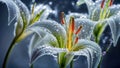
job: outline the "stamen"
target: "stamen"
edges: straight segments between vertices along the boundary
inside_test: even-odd
[[[61,17],[60,15],[61,20],[61,24],[65,24],[64,12],[61,12]]]
[[[78,39],[78,35],[75,40],[75,45],[77,43],[79,38]]]
[[[102,9],[104,6],[104,4],[105,0],[102,0],[101,7]]]
[[[71,17],[70,21],[72,33],[74,33],[75,26],[75,22],[73,17]]]
[[[78,29],[75,34],[78,34],[81,30],[83,26],[81,25]]]
[[[35,8],[36,4],[34,1],[34,4],[32,6],[32,12],[31,12],[33,15],[34,11]]]
[[[109,6],[112,6],[114,0],[111,0]]]

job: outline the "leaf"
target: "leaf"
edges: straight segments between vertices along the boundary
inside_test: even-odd
[[[13,20],[17,20],[20,15],[19,13],[19,9],[17,5],[11,0],[0,0],[0,2],[5,3],[7,7],[8,11],[8,25],[12,24],[10,23],[13,22]]]
[[[62,26],[56,22],[51,20],[43,20],[45,21],[41,21],[36,23],[31,26],[32,27],[37,27],[35,26],[42,27],[43,27],[48,30],[55,36],[58,41],[59,47],[63,47],[64,43],[65,45],[66,37],[66,32],[63,26]]]
[[[73,50],[75,50],[75,52],[73,52],[75,56],[79,55],[77,56],[83,56],[87,57],[88,67],[89,68],[97,68],[98,64],[99,64],[102,53],[101,54],[101,49],[97,43],[87,40],[82,39],[80,40],[79,40],[77,44],[73,47]],[[79,48],[79,49],[78,50],[78,48]]]

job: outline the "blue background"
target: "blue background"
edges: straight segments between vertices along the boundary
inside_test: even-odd
[[[13,38],[14,23],[13,23],[9,26],[8,27],[7,16],[8,18],[7,8],[4,4],[0,3],[0,68],[2,68],[2,63],[6,52]],[[29,42],[30,37],[27,38],[15,46],[15,47],[12,52],[8,62],[8,66],[6,67],[11,68],[29,68],[29,61],[28,52],[27,54]],[[59,14],[61,11],[65,11],[63,12],[68,13],[68,11],[77,12],[83,12],[83,13],[87,11],[86,6],[86,5],[81,6],[83,7],[76,7],[78,8],[72,6],[71,2],[75,3],[78,0],[36,0],[37,4],[38,3],[50,4],[48,3],[52,1],[54,3],[51,5],[52,9],[57,9],[58,11],[58,16],[51,15],[50,17],[51,17],[57,21],[59,21]],[[112,46],[110,49],[110,50],[104,58],[103,60],[102,67],[103,68],[120,68],[120,41],[119,39],[117,46],[115,47]],[[40,59],[40,60],[36,62],[40,62],[36,64],[36,68],[38,68],[39,65],[39,68],[57,68],[58,66],[56,62],[54,62],[52,57],[45,56],[41,58]],[[85,68],[88,66],[85,66],[86,62],[84,57],[81,57],[82,59],[74,63],[78,65],[78,66],[81,65],[81,68]],[[31,1],[29,0],[21,0],[30,8]],[[115,0],[115,2],[113,3],[119,4],[120,2],[120,0]],[[75,68],[80,68],[76,66]],[[80,64],[77,63],[80,62]],[[108,31],[110,30],[105,30]]]

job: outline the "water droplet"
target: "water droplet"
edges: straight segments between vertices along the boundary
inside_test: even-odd
[[[52,5],[54,3],[50,1],[49,4],[50,5]]]

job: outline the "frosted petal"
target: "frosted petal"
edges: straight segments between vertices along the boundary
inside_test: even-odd
[[[17,20],[20,14],[19,13],[19,9],[17,5],[11,0],[0,0],[0,2],[2,2],[6,4],[8,11],[8,25],[12,24],[10,23],[13,22],[13,20]]]
[[[66,52],[66,50],[64,49],[56,48],[51,46],[47,44],[46,44],[44,45],[43,45],[39,47],[32,52],[31,59],[31,65],[33,63],[39,58],[45,55],[50,55],[54,57],[55,57],[59,54],[57,53]]]
[[[22,2],[20,1],[22,0],[13,0],[16,5],[18,6],[20,13],[22,13],[23,16],[24,14],[25,20],[27,21],[27,25],[30,18],[30,13],[26,5]]]
[[[55,21],[47,20],[43,20],[45,21],[41,21],[36,23],[31,26],[33,27],[37,27],[35,26],[41,27],[45,27],[43,28],[47,29],[55,36],[59,43],[59,45],[61,45],[65,44],[66,38],[66,32],[63,26],[62,26],[56,22]],[[63,43],[60,43],[61,42]]]
[[[94,7],[95,3],[94,4],[93,0],[78,0],[77,3],[77,5],[81,5],[85,3],[87,6],[89,14],[90,13]]]
[[[35,15],[39,13],[40,11],[45,10],[41,16],[40,21],[47,19],[49,14],[55,12],[47,5],[40,4],[36,6],[35,9],[34,15],[35,13]]]
[[[119,40],[120,32],[120,18],[119,20],[120,16],[119,15],[117,16],[115,16],[108,19],[108,21],[107,21],[110,27],[112,35],[114,46],[118,45],[117,44],[118,38]]]
[[[76,30],[77,29],[78,29],[81,24],[83,27],[80,33],[79,34],[79,38],[82,39],[90,39],[91,35],[93,32],[94,27],[96,23],[88,19],[75,19]]]
[[[110,17],[116,15],[120,10],[120,5],[119,4],[117,5],[113,5],[109,8],[110,10],[109,18]]]
[[[97,66],[99,63],[101,56],[102,52],[101,54],[101,49],[98,44],[97,44],[94,42],[87,40],[82,39],[80,40],[79,40],[75,47],[79,48],[77,47],[81,48],[79,47],[84,47],[84,48],[79,50],[79,51],[74,52],[74,55],[78,56],[76,55],[80,56],[84,56],[87,57],[88,67],[89,68],[97,68]]]

